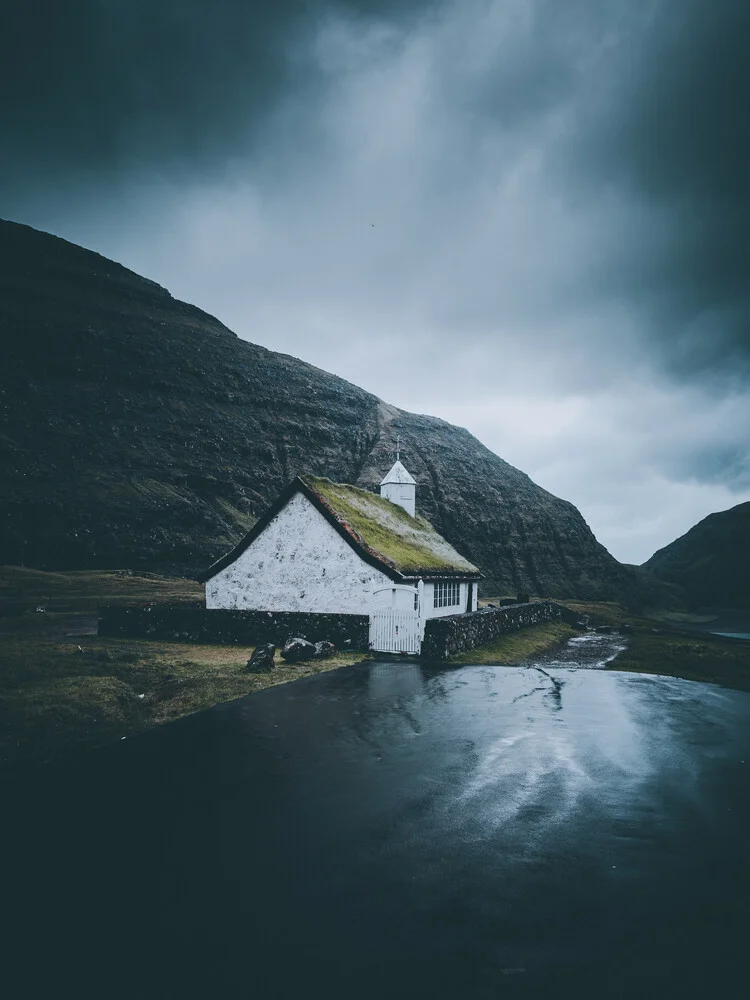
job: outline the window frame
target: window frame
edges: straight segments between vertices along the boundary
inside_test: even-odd
[[[461,607],[461,583],[457,581],[441,581],[433,583],[433,609],[449,607]]]

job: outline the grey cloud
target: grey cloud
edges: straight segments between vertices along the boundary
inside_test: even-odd
[[[583,151],[590,184],[617,186],[632,204],[642,204],[659,226],[654,240],[644,239],[638,248],[630,243],[618,261],[620,274],[609,279],[642,308],[663,361],[680,376],[699,374],[708,370],[750,365],[750,183],[747,176],[750,153],[750,66],[745,45],[750,32],[750,6],[731,0],[686,0],[683,4],[660,3],[640,43],[619,60],[613,86],[605,88],[606,99],[588,122],[589,130],[577,152]]]
[[[245,152],[254,127],[289,89],[308,85],[305,62],[288,60],[288,51],[330,7],[321,0],[88,0],[8,0],[3,6],[0,40],[0,139],[10,154],[3,157],[0,177],[6,189],[60,181],[78,171],[94,181],[146,165],[195,172],[221,171],[224,157]],[[337,0],[336,9],[356,18],[408,20],[423,4],[416,0],[404,5],[392,0]]]
[[[514,332],[522,333],[523,345],[590,357],[580,379],[615,377],[618,365],[639,353],[675,376],[705,378],[709,368],[737,374],[737,354],[748,332],[743,277],[749,257],[738,251],[727,264],[723,250],[748,236],[739,201],[728,210],[690,198],[679,192],[715,189],[720,178],[679,179],[694,168],[676,149],[664,151],[676,182],[656,186],[650,179],[653,104],[663,102],[662,117],[676,134],[689,129],[689,100],[672,101],[672,92],[689,91],[693,64],[711,63],[699,52],[704,36],[722,58],[722,4],[712,31],[703,31],[704,5],[632,4],[625,0],[521,3],[508,1],[433,7],[414,32],[396,31],[369,45],[356,25],[332,35],[326,59],[314,51],[302,60],[318,85],[286,94],[287,115],[267,119],[253,167],[269,244],[281,242],[302,294],[346,308],[380,312],[385,301],[435,339],[450,338],[459,328],[464,339],[517,354]],[[297,43],[298,53],[319,44],[318,30]],[[366,215],[378,220],[376,233],[362,232]]]
[[[640,562],[711,509],[749,492],[747,450],[748,238],[746,118],[748,70],[741,49],[750,9],[720,0],[468,0],[438,3],[192,3],[76,3],[47,22],[54,26],[39,53],[11,74],[19,103],[0,111],[15,158],[19,218],[111,255],[220,317],[241,335],[333,370],[398,405],[434,413],[463,425],[546,487],[578,504],[617,556]]]

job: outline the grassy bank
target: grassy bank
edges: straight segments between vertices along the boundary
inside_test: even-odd
[[[149,573],[135,573],[128,570],[110,570],[51,572],[15,566],[0,566],[0,613],[17,614],[40,606],[49,611],[94,611],[101,603],[115,604],[127,602],[156,600],[163,601],[200,600],[204,598],[204,587],[193,580],[175,577],[165,577]]]
[[[566,624],[559,622],[546,622],[501,636],[492,643],[474,649],[451,658],[448,662],[458,664],[484,664],[513,665],[561,645],[578,633]]]
[[[188,644],[135,639],[99,638],[95,633],[97,616],[83,612],[53,613],[47,612],[0,618],[0,773],[11,774],[23,766],[65,757],[76,751],[110,742],[197,711],[250,694],[261,689],[363,660],[363,653],[340,653],[330,659],[291,666],[277,655],[275,671],[253,675],[244,669],[253,647]],[[492,644],[455,658],[454,663],[516,663],[560,644],[575,633],[562,623],[546,623],[505,636]]]
[[[199,645],[96,637],[94,616],[81,613],[63,614],[47,612],[0,619],[0,771],[8,772],[20,766],[58,758],[80,748],[98,745],[271,686],[362,660],[362,653],[341,653],[330,659],[291,666],[277,656],[277,669],[267,674],[250,674],[244,669],[253,647]]]
[[[708,634],[682,632],[678,630],[661,631],[649,626],[634,625],[627,631],[629,646],[610,663],[609,669],[674,676],[692,680],[714,683],[739,690],[750,691],[750,643]]]
[[[7,598],[11,590],[36,604],[61,605],[74,609],[0,616],[0,773],[11,773],[19,767],[61,757],[83,748],[98,745],[271,686],[359,661],[364,654],[346,653],[321,662],[288,666],[278,657],[276,670],[268,674],[250,674],[244,669],[253,647],[203,645],[130,639],[101,638],[95,635],[96,615],[80,609],[102,602],[197,599],[201,589],[190,581],[115,572],[53,574],[7,567],[0,572]],[[611,663],[609,669],[671,675],[750,691],[750,644],[681,628],[684,622],[633,617],[617,604],[565,602],[569,607],[590,617],[591,625],[616,627],[628,636],[628,648]],[[505,635],[494,642],[451,659],[453,664],[518,664],[565,643],[577,632],[561,622],[548,622]]]
[[[691,631],[685,626],[710,622],[712,616],[670,611],[656,611],[648,616],[635,616],[618,604],[610,602],[588,602],[563,600],[564,605],[588,617],[593,627],[606,626],[619,630],[627,639],[628,645],[605,669],[681,677],[685,679],[719,684],[733,689],[750,691],[750,643],[703,632]],[[504,636],[494,644],[471,651],[453,659],[454,663],[516,664],[558,645],[576,633],[560,623],[548,623]],[[499,598],[487,598],[482,603],[497,602]]]
[[[693,631],[681,626],[709,622],[710,617],[686,614],[655,612],[651,617],[634,617],[615,604],[599,604],[580,602],[565,602],[569,607],[589,615],[593,625],[610,625],[620,629],[628,640],[628,647],[611,662],[608,669],[681,677],[685,679],[719,684],[739,690],[750,691],[750,643],[705,632]]]

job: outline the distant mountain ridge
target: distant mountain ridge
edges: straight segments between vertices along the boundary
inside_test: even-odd
[[[485,592],[657,601],[661,586],[639,570],[619,564],[595,538],[575,506],[550,494],[490,451],[465,430],[437,418],[403,412],[350,383],[302,361],[241,340],[215,318],[172,297],[164,288],[97,254],[17,223],[0,222],[0,324],[7,353],[0,378],[0,562],[46,568],[131,567],[197,573],[232,546],[295,475],[307,473],[374,489],[391,464],[396,433],[400,433],[402,456],[418,483],[417,508],[464,555],[486,574]]]
[[[750,609],[750,502],[745,502],[726,511],[710,514],[685,534],[657,552],[642,567],[662,580],[682,587],[690,604],[695,607],[701,606],[734,609]]]

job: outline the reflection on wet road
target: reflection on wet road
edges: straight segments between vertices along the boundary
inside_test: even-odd
[[[413,663],[369,663],[272,689],[92,755],[82,765],[8,791],[5,804],[18,819],[19,929],[54,927],[61,954],[70,957],[71,938],[94,941],[107,962],[118,961],[124,995],[290,997],[325,991],[328,998],[559,996],[736,996],[748,923],[747,839],[750,695],[675,679],[575,668],[558,656],[522,667],[425,668]],[[579,644],[591,666],[605,661],[620,638],[585,636]],[[59,957],[53,968],[57,988],[76,968]],[[71,924],[72,908],[86,916]]]

